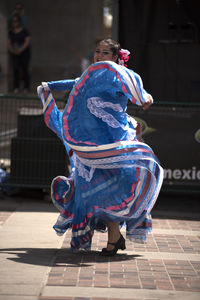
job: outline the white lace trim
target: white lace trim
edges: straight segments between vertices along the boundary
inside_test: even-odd
[[[93,176],[95,169],[94,167],[91,167],[90,170],[87,170],[85,167],[77,157],[76,155],[74,159],[74,164],[78,171],[79,176],[80,176],[86,180],[88,182],[90,182]]]
[[[138,161],[139,159],[143,160],[147,160],[149,162],[148,167],[151,171],[153,168],[153,163],[155,163],[155,160],[152,158],[145,158],[144,155],[136,155],[132,154],[134,155],[122,156],[117,156],[105,158],[100,159],[96,159],[92,160],[93,159],[87,159],[79,157],[79,159],[84,165],[91,166],[98,166],[98,168],[104,168],[102,167],[106,164],[111,164],[113,163],[133,160],[134,161]],[[128,165],[125,163],[122,165],[125,167]],[[112,165],[112,168],[116,166]],[[132,162],[131,165],[133,165]],[[151,164],[150,162],[151,160]]]
[[[100,99],[102,98],[96,97],[92,97],[88,99],[88,103],[94,104],[96,107],[103,108],[108,107],[114,110],[115,111],[123,112],[123,110],[120,104],[115,104],[111,102],[105,102]]]
[[[98,97],[92,97],[87,100],[87,106],[90,112],[98,118],[102,119],[103,122],[107,123],[110,127],[115,128],[123,127],[121,128],[125,129],[124,128],[110,113],[106,112],[103,108],[107,108],[106,107],[110,108],[115,111],[122,112],[123,112],[123,110],[120,104],[114,104],[110,102],[106,102],[102,101],[102,99]]]

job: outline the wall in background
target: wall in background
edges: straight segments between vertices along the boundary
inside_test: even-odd
[[[80,71],[80,63],[79,56],[87,57],[93,48],[96,39],[104,36],[103,17],[103,0],[81,0],[71,1],[61,0],[57,1],[53,0],[44,1],[38,0],[32,0],[28,1],[21,1],[25,7],[25,13],[28,18],[28,25],[32,38],[31,80],[32,82],[32,89],[34,90],[40,81],[53,80],[77,76]],[[3,69],[3,75],[6,79],[7,76],[11,77],[10,70],[8,66],[7,41],[6,42],[7,32],[7,19],[14,8],[17,1],[9,0],[2,0],[0,4],[0,32],[1,36],[0,57],[0,63]],[[0,87],[1,91],[6,92],[6,84],[3,85],[0,77]]]

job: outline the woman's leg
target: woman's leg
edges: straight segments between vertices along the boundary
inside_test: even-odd
[[[19,89],[20,85],[19,74],[19,69],[20,63],[19,56],[15,55],[12,56],[13,62],[13,86],[14,90]]]
[[[119,224],[115,222],[109,222],[107,223],[108,233],[108,242],[111,243],[115,243],[119,240],[120,236]],[[107,250],[109,251],[113,249],[114,247],[114,245],[108,244],[107,246]]]

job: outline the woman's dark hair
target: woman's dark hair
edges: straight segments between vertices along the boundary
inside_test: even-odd
[[[110,38],[105,38],[107,39],[103,39],[97,42],[97,46],[102,43],[104,43],[108,44],[109,47],[113,54],[113,56],[118,55],[119,57],[119,51],[121,48],[120,44],[114,40],[113,40]]]

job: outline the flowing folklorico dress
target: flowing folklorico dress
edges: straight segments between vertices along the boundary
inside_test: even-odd
[[[54,131],[63,142],[68,153],[71,148],[73,152],[73,169],[68,179],[63,174],[53,179],[51,187],[52,201],[59,210],[60,214],[54,227],[55,231],[61,235],[65,233],[70,227],[72,231],[71,246],[72,250],[83,249],[90,250],[93,234],[99,221],[106,224],[107,221],[117,222],[126,227],[126,237],[132,241],[144,242],[148,233],[152,230],[151,210],[158,196],[163,180],[163,170],[151,148],[146,144],[137,140],[136,133],[136,122],[126,114],[128,99],[137,105],[142,105],[146,102],[149,95],[144,89],[139,75],[125,67],[109,61],[92,64],[78,80],[67,80],[48,82],[48,86],[51,90],[55,89],[60,90],[71,90],[67,104],[63,112],[59,111],[50,91],[40,94],[43,104],[44,119],[47,126]]]

